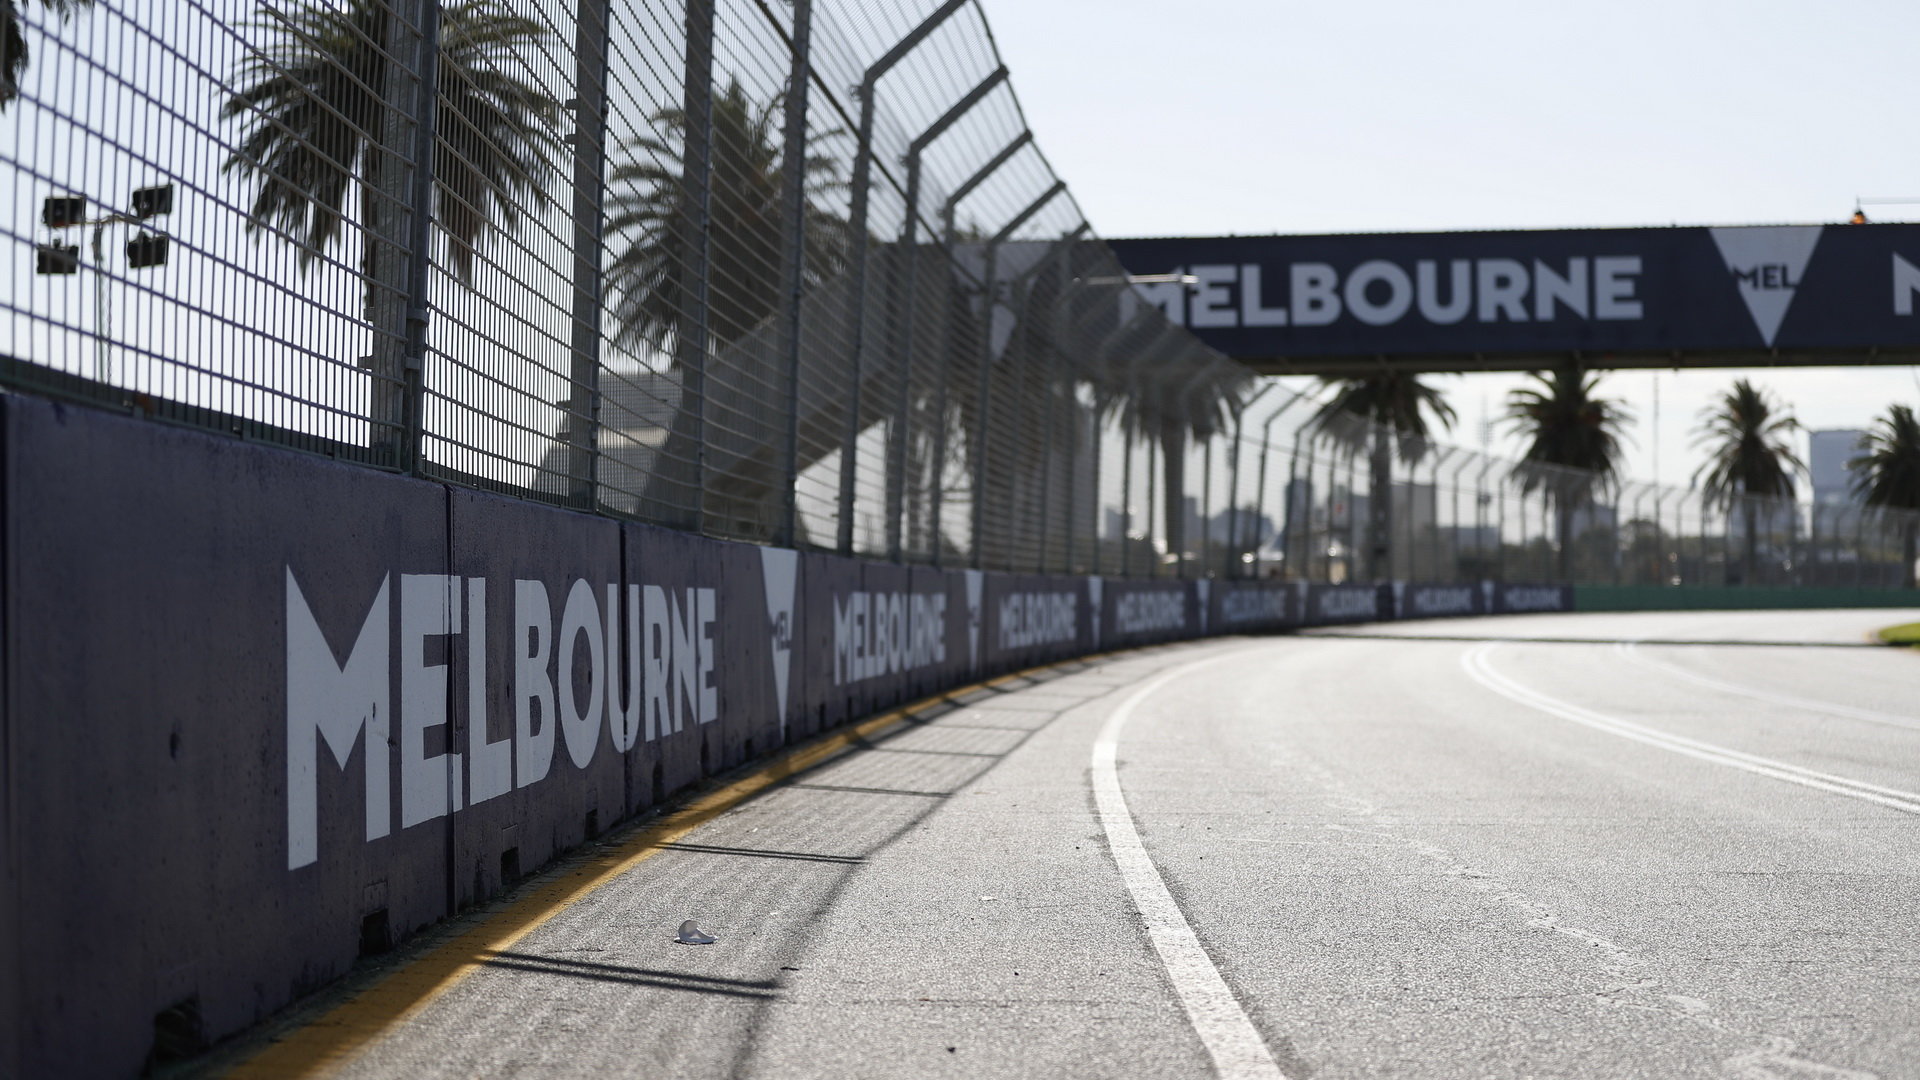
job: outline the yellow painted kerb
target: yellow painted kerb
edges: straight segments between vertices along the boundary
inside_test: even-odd
[[[897,724],[914,713],[985,687],[995,687],[1059,665],[1052,663],[945,692],[901,708],[894,709],[794,748],[751,775],[701,796],[556,877],[536,885],[493,916],[439,944],[226,1072],[231,1078],[304,1078],[322,1075],[348,1061],[385,1032],[428,1006],[495,956],[603,886],[707,822],[743,804],[756,795]],[[1097,657],[1082,657],[1060,663],[1083,662]]]

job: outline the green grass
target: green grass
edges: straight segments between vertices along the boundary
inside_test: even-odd
[[[1878,636],[1888,644],[1914,646],[1920,646],[1920,622],[1885,627],[1878,631]]]

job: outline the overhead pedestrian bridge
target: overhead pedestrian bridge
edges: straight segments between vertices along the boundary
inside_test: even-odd
[[[1520,371],[1574,364],[1590,368],[1730,367],[1907,364],[1920,363],[1920,225],[1811,225],[1137,239],[1108,241],[1131,275],[1175,278],[1136,288],[1203,342],[1265,374],[1346,375],[1384,371]]]

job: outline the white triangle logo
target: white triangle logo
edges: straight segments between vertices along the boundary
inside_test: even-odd
[[[1199,580],[1195,582],[1196,590],[1199,634],[1203,636],[1207,633],[1209,610],[1210,580]]]
[[[1103,582],[1099,576],[1090,576],[1088,580],[1088,590],[1091,613],[1091,639],[1092,649],[1096,651],[1100,648],[1102,617],[1102,604]]]
[[[1709,230],[1765,344],[1771,347],[1824,227],[1820,226],[1714,228]]]
[[[797,551],[762,547],[762,565],[774,677],[781,729],[784,734],[787,724],[792,643],[794,634],[793,614],[797,569]]]
[[[979,665],[979,642],[981,626],[981,608],[983,588],[983,575],[981,571],[969,570],[964,572],[968,609],[968,634],[970,666],[977,670]]]

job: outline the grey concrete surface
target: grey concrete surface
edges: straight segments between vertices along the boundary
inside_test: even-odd
[[[390,1032],[346,1069],[348,1076],[953,1077],[1202,1077],[1212,1068],[1143,932],[1091,804],[1088,752],[1109,711],[1143,680],[1207,657],[1141,703],[1120,739],[1119,778],[1150,856],[1287,1077],[1920,1077],[1920,816],[1688,757],[1578,724],[1494,693],[1462,667],[1473,637],[1588,639],[1588,643],[1502,641],[1486,662],[1529,690],[1673,734],[1916,793],[1920,782],[1920,654],[1851,646],[1874,626],[1920,618],[1903,611],[1511,617],[1389,626],[1369,635],[1231,639],[1131,653],[977,694],[964,706],[899,730],[711,823],[566,912]],[[719,940],[712,946],[677,945],[673,931],[690,917]],[[1802,649],[1740,642],[1832,642]]]

